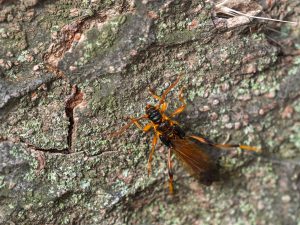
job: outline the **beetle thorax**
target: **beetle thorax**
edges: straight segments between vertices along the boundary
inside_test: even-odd
[[[155,108],[155,107],[151,105],[147,105],[146,108],[146,114],[147,114],[149,119],[155,124],[160,124],[162,121],[162,116],[159,110]]]

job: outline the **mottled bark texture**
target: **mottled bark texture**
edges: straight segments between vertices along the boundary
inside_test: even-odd
[[[76,1],[66,0],[14,1],[2,0],[0,7],[0,185],[0,224],[297,224],[300,220],[300,57],[299,25],[277,23],[254,20],[239,16],[224,16],[215,6],[216,2],[195,0],[180,1],[176,0],[161,1],[107,0]],[[148,96],[147,87],[152,86],[159,95],[180,73],[184,73],[182,80],[168,96],[170,111],[180,105],[177,95],[180,87],[186,86],[184,94],[188,107],[177,119],[187,133],[204,135],[216,142],[242,143],[261,147],[264,152],[260,155],[235,150],[225,151],[220,161],[224,178],[210,187],[201,186],[194,178],[189,176],[174,157],[175,196],[168,196],[167,184],[166,149],[159,143],[153,162],[153,173],[148,178],[146,164],[152,137],[133,127],[118,138],[112,139],[107,135],[122,126],[127,115],[139,116],[143,114],[146,103],[155,101]],[[298,21],[300,12],[300,4],[296,1],[233,1],[228,1],[228,6],[249,14]]]

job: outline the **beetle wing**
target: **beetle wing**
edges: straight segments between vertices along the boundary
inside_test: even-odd
[[[213,160],[211,156],[204,151],[201,147],[186,137],[182,139],[178,137],[171,140],[173,150],[175,154],[180,160],[188,171],[194,176],[202,183],[206,185],[210,185],[214,181],[219,180],[219,175],[218,164]]]

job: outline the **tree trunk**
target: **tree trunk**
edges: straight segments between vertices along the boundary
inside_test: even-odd
[[[70,1],[64,0],[50,1],[32,0],[12,1],[0,0],[0,194],[0,224],[297,224],[300,220],[300,150],[300,88],[299,25],[266,21],[239,16],[224,15],[224,8],[213,1],[152,1],[116,0]],[[158,142],[152,165],[152,175],[147,176],[147,162],[154,132],[145,134],[133,125],[121,135],[113,138],[110,134],[119,130],[127,121],[126,116],[138,117],[144,114],[147,102],[156,103],[146,89],[151,86],[159,96],[180,74],[184,74],[180,81],[167,97],[168,113],[179,106],[178,93],[183,86],[187,108],[176,119],[188,134],[203,135],[215,142],[241,143],[262,148],[262,153],[258,154],[234,149],[226,151],[211,149],[222,153],[219,160],[222,179],[208,187],[204,186],[186,172],[176,158],[173,158],[175,195],[168,194],[167,148]],[[245,1],[229,0],[226,6],[250,15],[285,19],[295,21],[299,20],[300,4],[295,1]],[[148,121],[140,121],[144,126]]]

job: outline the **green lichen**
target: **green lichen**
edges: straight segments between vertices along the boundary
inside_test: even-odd
[[[296,149],[300,149],[300,124],[295,124],[291,129],[290,142],[294,144],[296,148]]]
[[[65,115],[65,110],[64,102],[61,102],[57,94],[60,94],[59,88],[61,81],[53,85],[53,93],[49,92],[46,98],[42,97],[33,101],[27,96],[21,98],[18,109],[11,113],[5,122],[0,125],[0,132],[2,136],[14,139],[16,138],[20,138],[27,143],[31,144],[38,147],[48,149],[52,148],[63,149],[67,147],[67,136],[69,123]],[[38,92],[35,94],[43,96],[44,92]],[[18,129],[16,129],[16,123],[22,126]],[[37,105],[39,109],[36,108]]]
[[[24,172],[23,177],[19,177],[19,179],[23,179],[27,182],[31,182],[35,180],[37,177],[37,173],[38,163],[36,158],[34,154],[31,154],[25,151],[22,145],[15,145],[13,146],[12,146],[9,152],[15,159],[21,159],[25,161],[28,165],[29,167]]]
[[[26,51],[22,51],[18,57],[17,60],[21,62],[22,64],[22,62],[26,62],[27,61],[26,57],[28,54],[28,50],[24,50]]]
[[[126,21],[127,17],[125,15],[121,15],[119,16],[113,17],[113,18],[106,22],[100,30],[97,28],[93,28],[87,32],[87,40],[82,47],[83,51],[84,51],[81,58],[75,63],[75,65],[80,66],[84,65],[91,60],[91,59],[104,54],[111,48],[112,48],[117,38],[118,33],[120,30],[122,26]]]
[[[296,66],[293,66],[293,67],[289,69],[288,74],[288,75],[293,76],[298,75],[299,71],[300,57],[296,57],[294,60],[294,63],[292,63]]]

